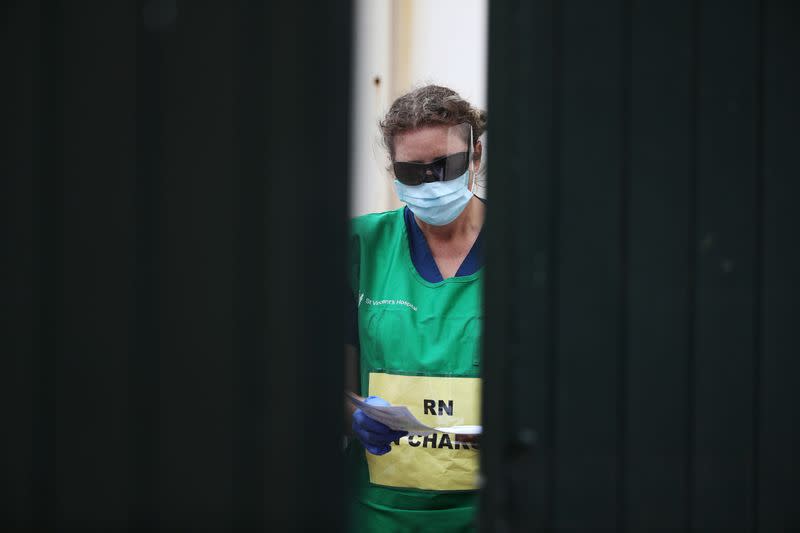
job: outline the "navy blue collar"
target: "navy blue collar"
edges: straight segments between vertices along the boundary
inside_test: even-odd
[[[442,281],[443,278],[436,264],[424,235],[419,227],[411,210],[406,206],[404,210],[404,218],[408,236],[411,259],[417,271],[426,281],[434,283]],[[475,242],[454,276],[467,276],[473,274],[479,270],[483,264],[483,259],[482,229]]]

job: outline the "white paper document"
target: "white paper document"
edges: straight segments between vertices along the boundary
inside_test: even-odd
[[[347,392],[347,396],[352,403],[369,417],[382,423],[394,430],[401,431],[407,431],[409,435],[426,436],[434,432],[452,433],[466,435],[480,435],[482,430],[481,426],[474,426],[430,427],[422,423],[410,412],[406,406],[393,405],[387,406],[378,406],[368,404],[351,392]]]

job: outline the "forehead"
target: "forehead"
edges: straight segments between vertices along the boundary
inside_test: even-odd
[[[397,134],[394,139],[395,160],[402,161],[429,162],[445,155],[466,150],[467,144],[460,135],[461,131],[456,127],[444,125],[429,125],[413,130]]]

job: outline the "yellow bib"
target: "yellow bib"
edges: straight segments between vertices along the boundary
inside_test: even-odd
[[[476,490],[478,486],[479,453],[477,445],[456,443],[452,434],[435,433],[425,437],[414,436],[401,438],[399,443],[393,443],[389,453],[379,456],[366,452],[370,481],[374,484],[392,487],[444,491],[459,491]],[[457,425],[480,425],[480,406],[481,378],[464,377],[408,376],[371,372],[369,376],[369,395],[379,396],[393,405],[404,405],[423,423],[431,427],[447,427]]]

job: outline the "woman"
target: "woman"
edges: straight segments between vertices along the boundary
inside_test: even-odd
[[[424,423],[436,427],[480,424],[480,338],[482,327],[482,230],[486,204],[473,194],[483,151],[479,138],[486,128],[486,113],[476,109],[449,88],[428,85],[396,99],[381,124],[382,136],[392,162],[395,190],[406,206],[398,210],[354,218],[351,237],[354,331],[346,349],[347,387],[377,405],[404,405]],[[436,433],[422,437],[391,429],[358,410],[351,412],[354,440],[348,450],[358,499],[351,521],[355,531],[472,531],[477,503],[478,455],[477,443],[467,444],[452,434]]]

